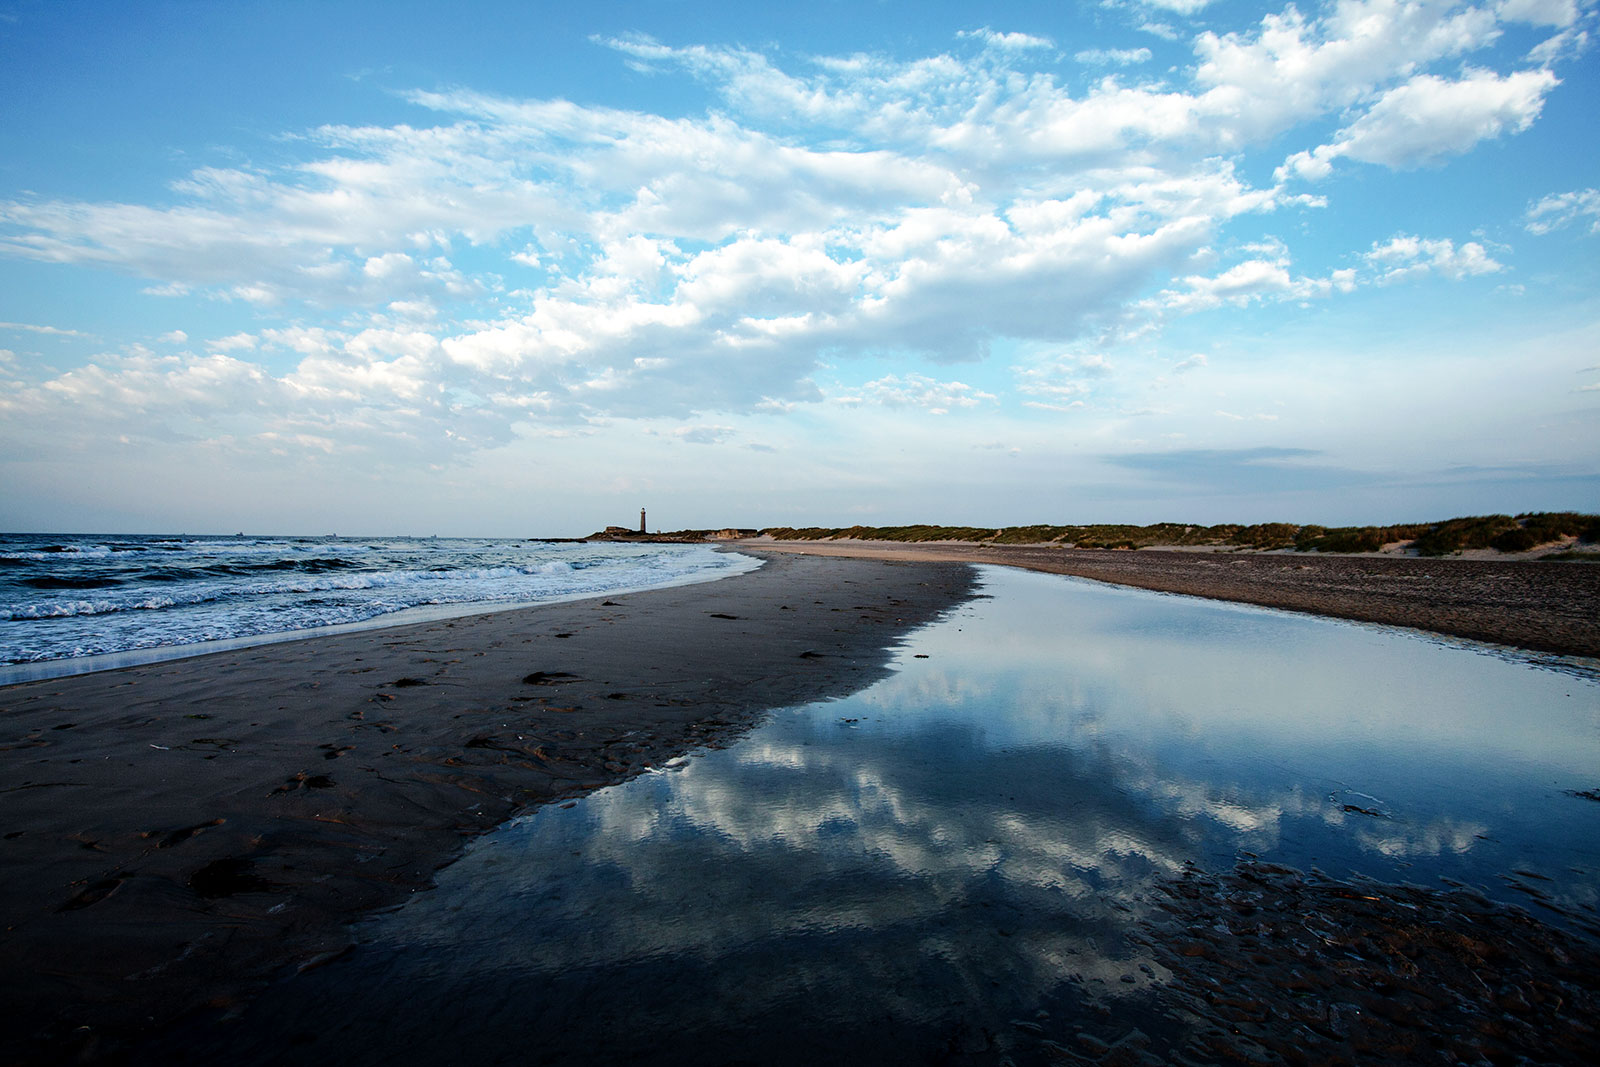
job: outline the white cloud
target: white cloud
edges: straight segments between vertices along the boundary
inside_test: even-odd
[[[1279,296],[1303,290],[1304,286],[1291,277],[1285,260],[1254,259],[1240,263],[1213,277],[1194,275],[1183,279],[1186,289],[1169,291],[1163,294],[1163,302],[1166,307],[1182,312],[1218,307],[1224,304],[1243,306],[1268,296]]]
[[[1150,48],[1141,47],[1134,49],[1087,49],[1076,52],[1073,57],[1077,62],[1088,65],[1109,65],[1126,66],[1142,64],[1153,58]]]
[[[0,330],[8,330],[34,333],[44,335],[68,337],[85,337],[89,335],[74,330],[45,325],[41,325],[13,322],[0,322]]]
[[[1437,161],[1533,123],[1557,79],[1547,71],[1460,70],[1461,57],[1494,43],[1501,28],[1492,9],[1449,3],[1347,0],[1309,15],[1289,6],[1236,33],[1199,33],[1192,66],[1152,78],[1132,68],[1078,90],[1062,82],[1052,40],[1026,34],[970,29],[951,53],[906,60],[867,54],[790,59],[780,53],[619,37],[600,42],[635,69],[697,78],[717,100],[709,112],[673,117],[554,99],[516,100],[460,89],[403,93],[433,125],[327,125],[287,138],[299,162],[195,168],[150,204],[23,197],[0,203],[0,255],[126,272],[166,297],[246,303],[205,347],[255,369],[253,377],[206,364],[105,357],[50,396],[125,400],[129,410],[168,411],[149,396],[168,377],[186,390],[216,387],[207,431],[364,447],[405,439],[416,450],[508,441],[516,435],[610,417],[718,418],[819,402],[821,362],[835,353],[885,352],[942,363],[983,359],[998,339],[1062,348],[1154,328],[1176,313],[1346,292],[1362,281],[1432,272],[1455,278],[1502,269],[1482,246],[1399,236],[1351,268],[1313,279],[1296,274],[1287,244],[1262,238],[1260,218],[1314,202],[1253,183],[1245,152],[1305,123],[1344,124],[1331,142],[1291,158],[1281,176],[1323,177],[1341,157],[1397,168]],[[1017,389],[1036,407],[1083,405],[1116,377],[1099,357],[1060,357],[1016,370]],[[948,413],[996,399],[967,384],[908,372],[849,387],[864,402]],[[1592,190],[1536,204],[1526,223],[1535,232],[1593,219]],[[1571,29],[1558,4],[1507,3],[1501,16]],[[1149,49],[1085,49],[1077,61],[1136,67],[1152,58]],[[1195,0],[1148,5],[1187,16],[1207,6]],[[1212,247],[1233,248],[1243,261],[1217,266]],[[1448,60],[1450,79],[1428,70]]]
[[[1054,47],[1054,42],[1048,38],[1017,32],[997,32],[986,27],[973,31],[960,31],[958,37],[979,39],[988,47],[1007,50],[1046,49]]]
[[[1143,6],[1171,12],[1180,15],[1191,16],[1205,9],[1213,0],[1136,0]]]
[[[995,396],[959,381],[939,381],[917,373],[903,376],[890,375],[867,383],[860,388],[864,398],[886,407],[910,407],[921,408],[934,415],[944,415],[957,408],[971,408],[997,400]]]
[[[243,332],[206,342],[207,347],[217,352],[226,352],[247,351],[256,348],[258,343],[257,338],[250,334]]]
[[[1491,45],[1500,32],[1492,11],[1439,3],[1402,3],[1391,0],[1347,0],[1332,7],[1324,20],[1309,20],[1294,7],[1263,17],[1255,35],[1203,33],[1195,42],[1201,62],[1195,73],[1199,84],[1208,88],[1197,101],[1202,111],[1230,122],[1236,136],[1270,137],[1302,119],[1356,104],[1396,77],[1406,77],[1431,62]]]
[[[1024,406],[1036,409],[1066,412],[1085,408],[1099,386],[1114,376],[1114,367],[1099,352],[1080,355],[1057,355],[1012,368],[1018,393],[1035,398],[1024,402]]]
[[[1498,6],[1498,16],[1509,22],[1520,22],[1562,28],[1572,25],[1579,17],[1577,0],[1503,0]]]
[[[1592,43],[1592,39],[1588,31],[1574,26],[1553,35],[1529,50],[1527,58],[1530,62],[1547,66],[1563,60],[1578,58],[1588,51]]]
[[[1344,154],[1358,160],[1394,167],[1413,167],[1465,151],[1480,141],[1528,128],[1541,109],[1545,95],[1558,81],[1549,71],[1521,71],[1504,78],[1487,70],[1475,70],[1455,82],[1423,74],[1386,94],[1363,117],[1345,131]]]
[[[0,398],[0,413],[20,424],[49,420],[63,410],[72,413],[72,434],[86,436],[113,430],[142,437],[178,438],[200,432],[193,427],[209,418],[221,398],[228,398],[229,408],[258,411],[273,406],[272,382],[258,367],[223,354],[158,357],[142,352],[127,356],[108,356]]]
[[[1454,279],[1502,271],[1503,266],[1489,256],[1481,245],[1475,242],[1468,242],[1457,248],[1450,239],[1424,239],[1409,235],[1399,235],[1382,245],[1377,245],[1363,258],[1380,269],[1382,282],[1393,281],[1428,273],[1438,273]]]
[[[1419,75],[1384,94],[1364,115],[1339,132],[1334,142],[1292,155],[1278,172],[1280,182],[1290,174],[1315,181],[1329,175],[1334,159],[1345,157],[1395,168],[1416,168],[1469,150],[1481,141],[1527,129],[1541,111],[1546,94],[1559,83],[1549,70],[1524,71],[1503,77],[1491,71],[1474,70],[1451,82],[1432,75]]]
[[[1546,196],[1527,210],[1526,229],[1533,234],[1543,235],[1575,223],[1581,225],[1587,222],[1589,234],[1600,234],[1600,189],[1589,188]]]

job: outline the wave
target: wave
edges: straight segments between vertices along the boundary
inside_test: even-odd
[[[121,537],[83,543],[77,553],[36,553],[43,558],[0,567],[0,662],[18,663],[301,631],[328,625],[365,622],[412,608],[536,603],[575,596],[593,596],[714,577],[756,566],[756,562],[698,546],[550,546],[494,540],[440,541],[400,538],[357,543],[308,539],[304,541],[139,541],[152,551],[109,557],[113,545],[133,543]],[[50,546],[40,537],[23,546],[31,550]],[[3,548],[20,547],[14,537]]]
[[[20,584],[39,589],[85,589],[117,587],[123,583],[119,580],[112,578],[84,577],[76,578],[68,576],[24,578]]]
[[[137,580],[166,582],[214,578],[247,577],[263,573],[289,571],[315,574],[361,567],[370,565],[361,561],[338,558],[312,558],[308,559],[276,559],[262,563],[220,563],[185,566],[172,565],[148,569],[136,575]]]
[[[425,604],[514,602],[658,583],[709,569],[703,566],[675,568],[613,567],[602,573],[590,573],[600,566],[599,560],[582,567],[554,560],[529,567],[497,566],[427,570],[373,571],[319,578],[319,574],[337,573],[338,568],[308,570],[293,579],[249,582],[195,581],[191,589],[175,588],[160,594],[131,590],[124,596],[51,600],[0,607],[0,617],[18,621],[191,608],[214,603],[228,603],[240,608],[270,598],[304,597],[315,594],[384,591],[398,596],[385,602],[384,612]],[[37,588],[86,589],[117,586],[114,581],[102,585],[89,579],[40,579]],[[212,577],[235,577],[272,570],[299,570],[268,565],[255,568],[214,568]],[[148,580],[167,581],[153,574]]]

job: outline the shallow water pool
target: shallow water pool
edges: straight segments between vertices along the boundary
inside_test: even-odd
[[[286,1043],[348,1063],[729,1062],[1048,1062],[1046,1038],[1137,1024],[1158,1038],[1165,1023],[1148,1005],[1165,972],[1131,934],[1152,908],[1153,888],[1191,868],[1227,870],[1241,857],[1425,885],[1464,883],[1569,927],[1595,922],[1600,882],[1600,803],[1576,794],[1600,787],[1600,682],[1581,664],[1550,664],[1413,633],[985,567],[986,594],[908,640],[892,677],[847,699],[777,712],[744,739],[567,805],[544,808],[479,840],[429,894],[364,926],[364,946],[350,958],[277,987],[239,1025],[235,1054],[281,1057]]]

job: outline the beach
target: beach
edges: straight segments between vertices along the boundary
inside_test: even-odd
[[[352,943],[347,922],[423,890],[469,839],[523,810],[623,780],[699,747],[731,741],[763,711],[849,693],[881,677],[896,639],[964,600],[976,581],[968,567],[773,556],[756,572],[712,583],[295,641],[1,689],[3,791],[0,976],[4,1023],[0,1060],[44,1063],[109,1055],[197,1008],[225,1015],[271,978],[335,958]]]
[[[958,543],[910,543],[844,540],[784,541],[762,538],[736,542],[743,549],[892,560],[922,560],[1006,565],[1148,589],[1402,627],[1561,656],[1600,658],[1600,566],[1537,561],[1278,552],[1205,552],[1150,549],[1127,551]]]
[[[7,1062],[109,1061],[184,1017],[227,1018],[270,981],[338,959],[354,943],[349,921],[404,902],[460,854],[466,841],[539,804],[560,803],[736,738],[766,711],[851,694],[887,675],[891,650],[905,635],[967,601],[978,585],[972,563],[1001,563],[1151,588],[1419,628],[1563,655],[1596,655],[1596,570],[1580,565],[1482,566],[1473,561],[1333,557],[744,542],[767,561],[760,570],[711,583],[295,641],[0,689],[6,817],[0,835],[8,875],[0,889],[0,987]]]

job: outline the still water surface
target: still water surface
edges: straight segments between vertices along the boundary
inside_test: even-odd
[[[728,1062],[1033,1062],[1045,1034],[1067,1043],[1077,1028],[1162,1030],[1145,1010],[1164,973],[1129,935],[1151,908],[1151,887],[1192,864],[1218,871],[1246,853],[1286,865],[1436,886],[1447,877],[1565,922],[1533,896],[1592,919],[1600,889],[1600,804],[1571,794],[1600,787],[1600,681],[1582,669],[1559,669],[1405,632],[986,567],[986,598],[911,636],[892,677],[848,699],[778,712],[741,742],[520,820],[483,839],[409,906],[365,925],[365,945],[351,958],[281,986],[244,1021],[240,1043],[273,1060],[288,1040],[347,1063]]]

